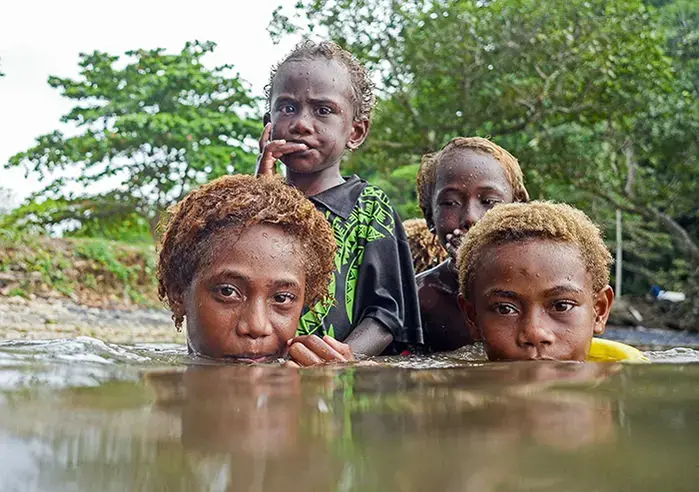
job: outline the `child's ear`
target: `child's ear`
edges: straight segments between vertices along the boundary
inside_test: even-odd
[[[362,120],[360,121],[353,121],[352,126],[352,131],[348,141],[346,147],[351,151],[355,150],[360,147],[367,137],[369,132],[370,124],[370,120]]]
[[[471,301],[467,299],[461,294],[459,292],[457,299],[458,304],[463,316],[465,326],[469,330],[472,340],[477,341],[482,339],[481,335],[476,323],[476,319],[475,304]]]
[[[607,321],[609,317],[614,298],[614,294],[612,286],[608,285],[594,295],[594,307],[596,315],[595,317],[594,334],[597,335],[604,333]]]

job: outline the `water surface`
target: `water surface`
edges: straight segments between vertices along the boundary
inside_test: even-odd
[[[696,490],[699,479],[699,373],[698,352],[686,348],[650,354],[660,363],[639,365],[555,363],[484,363],[473,350],[429,358],[383,359],[394,367],[356,367],[292,370],[274,366],[226,366],[191,360],[178,345],[119,346],[85,338],[71,340],[0,343],[0,474],[3,490],[90,491],[158,490],[303,491],[511,491],[615,491]]]

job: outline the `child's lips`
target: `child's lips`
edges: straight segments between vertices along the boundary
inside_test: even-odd
[[[239,362],[258,363],[271,362],[276,360],[282,357],[278,353],[263,355],[248,354],[240,356],[227,356],[226,358],[234,360]]]

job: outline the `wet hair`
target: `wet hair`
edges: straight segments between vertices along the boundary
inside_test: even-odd
[[[257,224],[270,224],[281,228],[300,243],[298,254],[302,259],[306,273],[305,305],[312,306],[328,297],[328,287],[334,267],[334,258],[337,246],[332,230],[327,220],[302,193],[276,177],[241,175],[221,177],[191,192],[181,201],[170,208],[161,240],[157,268],[158,296],[167,303],[173,312],[173,319],[177,328],[181,327],[183,315],[175,310],[178,299],[191,283],[198,269],[210,259],[212,240],[217,234],[228,233],[240,234],[244,228]]]
[[[448,254],[436,237],[429,229],[424,219],[415,218],[404,221],[403,226],[405,230],[412,257],[414,269],[416,274],[420,273],[433,267],[447,259]]]
[[[458,256],[459,286],[460,293],[465,296],[470,293],[477,268],[482,264],[483,254],[494,247],[500,245],[527,241],[533,239],[549,240],[578,246],[586,271],[591,275],[593,290],[598,293],[609,283],[609,271],[612,260],[611,255],[604,243],[600,229],[581,211],[566,204],[540,201],[534,201],[529,203],[516,203],[500,205],[489,210],[469,231],[459,249]]]
[[[304,40],[296,45],[294,49],[278,64],[271,69],[269,81],[264,90],[266,99],[267,110],[271,110],[271,102],[274,79],[282,66],[289,62],[322,59],[335,60],[346,68],[349,75],[352,88],[352,95],[354,110],[354,121],[370,121],[372,111],[375,104],[374,85],[365,67],[350,53],[331,41],[324,41],[317,43],[311,40]]]
[[[477,152],[489,154],[502,165],[513,192],[513,198],[515,202],[529,202],[529,196],[524,184],[523,175],[519,164],[516,158],[506,150],[489,140],[481,137],[456,137],[444,146],[440,151],[423,155],[417,177],[417,192],[419,204],[425,218],[430,222],[432,215],[432,199],[436,182],[437,169],[444,155],[454,149],[469,149]]]

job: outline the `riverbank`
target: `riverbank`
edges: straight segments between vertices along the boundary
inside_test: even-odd
[[[124,309],[111,309],[85,306],[63,299],[27,299],[19,296],[7,297],[0,296],[0,340],[14,339],[27,340],[57,338],[71,338],[79,336],[88,336],[115,343],[162,342],[184,343],[184,333],[176,331],[169,312],[163,309],[146,308]]]
[[[54,299],[11,297],[0,296],[0,340],[28,340],[66,338],[88,336],[112,343],[139,343],[144,342],[185,343],[184,332],[177,332],[167,310],[154,308],[134,307],[127,309],[104,308],[81,305],[65,299]],[[605,337],[645,348],[659,348],[680,347],[699,348],[699,334],[663,329],[609,326]]]

